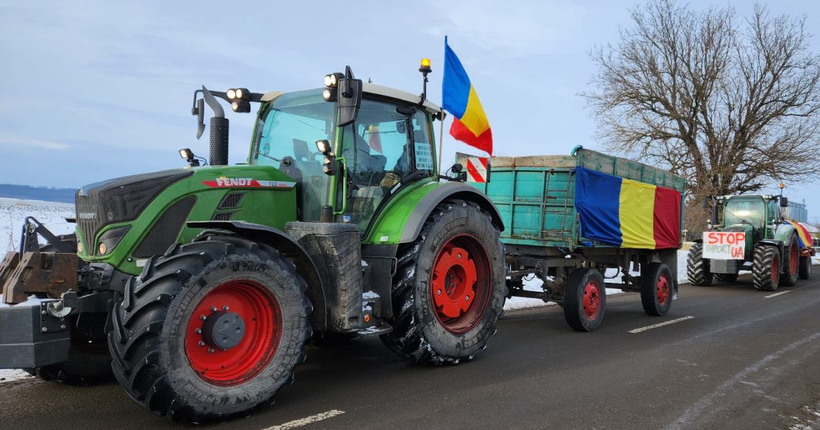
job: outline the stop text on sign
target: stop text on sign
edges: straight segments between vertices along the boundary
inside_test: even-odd
[[[724,260],[739,259],[744,259],[746,234],[743,232],[703,232],[703,258]]]

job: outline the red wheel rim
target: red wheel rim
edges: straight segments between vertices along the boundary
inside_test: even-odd
[[[491,293],[492,272],[487,252],[478,240],[469,235],[459,235],[449,240],[439,251],[434,260],[430,292],[432,304],[437,319],[446,330],[456,334],[465,333],[474,328],[482,318],[489,304]]]
[[[797,244],[793,242],[790,248],[790,259],[789,264],[790,268],[790,272],[792,276],[796,274],[798,270],[798,264],[799,252]]]
[[[271,292],[257,282],[248,280],[232,280],[218,286],[207,294],[197,306],[191,315],[186,330],[185,349],[188,360],[194,370],[203,380],[214,385],[227,386],[239,385],[257,376],[271,361],[279,345],[282,335],[282,317],[280,305]],[[236,345],[224,350],[205,343],[203,333],[204,320],[219,311],[236,313],[244,322],[245,330],[244,335]]]
[[[777,284],[779,276],[779,263],[778,259],[775,255],[772,259],[772,267],[771,274],[772,282],[773,284]]]
[[[657,287],[657,292],[658,302],[661,306],[665,304],[669,297],[670,288],[670,284],[669,280],[665,275],[661,275],[658,280]]]
[[[603,293],[601,285],[594,281],[590,281],[584,286],[583,308],[585,317],[589,320],[592,321],[596,319],[600,311],[601,305],[601,297]]]

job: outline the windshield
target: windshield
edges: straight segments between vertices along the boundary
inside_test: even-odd
[[[761,198],[731,198],[726,204],[724,211],[724,224],[727,226],[735,224],[749,224],[756,228],[762,228],[764,221],[765,207]]]
[[[323,173],[321,163],[322,157],[315,145],[316,140],[327,139],[332,141],[335,104],[326,102],[321,95],[321,88],[281,95],[265,108],[258,118],[252,147],[251,164],[274,166],[297,181],[297,196],[298,218],[302,221],[318,221],[322,206],[326,200],[329,177]]]

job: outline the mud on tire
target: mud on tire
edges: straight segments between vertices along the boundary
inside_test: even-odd
[[[712,284],[713,280],[713,276],[710,270],[710,265],[709,260],[703,258],[703,248],[701,243],[695,243],[690,248],[687,259],[687,274],[690,284],[697,286],[708,286]]]
[[[123,301],[117,304],[111,315],[112,329],[109,339],[114,374],[132,399],[155,414],[176,420],[200,422],[247,414],[254,407],[271,403],[273,397],[283,386],[292,382],[294,368],[305,359],[304,347],[311,335],[308,316],[312,308],[305,294],[306,285],[291,262],[269,246],[230,236],[208,236],[189,244],[172,246],[163,256],[150,258],[141,275],[132,278],[126,285]],[[236,300],[233,313],[249,315],[244,336],[233,349],[215,349],[213,357],[233,351],[240,355],[232,362],[226,359],[221,370],[218,365],[205,369],[200,361],[208,358],[209,346],[196,342],[206,336],[193,329],[209,311],[201,308],[216,298],[223,301]],[[257,351],[256,344],[266,345],[251,361],[246,351]],[[235,285],[252,285],[246,290],[229,290]],[[255,294],[264,299],[256,301]]]
[[[475,354],[486,348],[487,341],[496,331],[496,323],[502,313],[506,292],[504,250],[498,230],[492,223],[491,215],[474,203],[460,200],[448,200],[439,205],[425,223],[417,241],[398,249],[398,269],[394,278],[392,296],[394,318],[390,321],[394,331],[380,337],[384,344],[401,357],[413,363],[455,363],[473,358]],[[464,288],[474,277],[473,294]],[[463,302],[453,299],[452,303],[446,302],[448,298],[459,297]]]

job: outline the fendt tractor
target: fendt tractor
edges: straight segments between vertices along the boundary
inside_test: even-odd
[[[380,335],[385,345],[410,362],[454,363],[471,360],[494,334],[506,293],[504,248],[499,238],[504,225],[496,208],[481,192],[462,182],[439,176],[432,123],[444,114],[425,97],[429,60],[420,67],[426,87],[420,96],[356,80],[350,69],[325,76],[323,88],[294,92],[253,93],[242,87],[219,92],[203,88],[194,93],[193,113],[198,117],[198,138],[203,133],[205,104],[210,107],[210,165],[204,167],[189,148],[180,151],[188,167],[109,180],[82,187],[76,194],[76,234],[57,237],[32,217],[26,220],[20,251],[7,254],[0,269],[5,307],[0,308],[0,368],[23,368],[46,379],[81,385],[113,375],[137,403],[156,414],[178,420],[200,421],[244,414],[259,405],[268,404],[279,389],[293,381],[294,368],[305,359],[305,346],[312,339]],[[228,121],[218,98],[230,104],[234,112],[250,112],[252,103],[259,103],[247,164],[228,166]],[[41,300],[34,306],[18,306],[33,296]],[[40,246],[38,236],[49,242]]]
[[[714,198],[709,229],[690,249],[687,261],[687,275],[691,284],[699,286],[709,286],[714,282],[735,282],[741,270],[751,271],[754,288],[764,291],[775,291],[779,285],[794,286],[799,279],[809,279],[812,271],[812,257],[815,253],[811,239],[798,223],[785,219],[781,211],[789,207],[788,197],[767,195],[733,195]],[[722,211],[722,223],[717,222]]]

